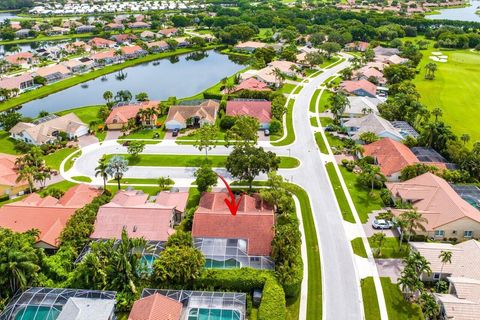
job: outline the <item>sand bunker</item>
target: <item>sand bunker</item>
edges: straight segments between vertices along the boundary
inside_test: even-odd
[[[442,52],[432,52],[431,54],[435,56],[439,56],[442,55]]]

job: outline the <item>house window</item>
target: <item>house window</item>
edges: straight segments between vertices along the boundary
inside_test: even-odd
[[[444,230],[435,230],[435,237],[443,237],[445,233]]]
[[[473,231],[464,231],[464,237],[467,238],[472,238],[473,236]]]
[[[440,278],[440,274],[438,273],[434,273],[433,276],[434,281],[435,280],[439,280]]]

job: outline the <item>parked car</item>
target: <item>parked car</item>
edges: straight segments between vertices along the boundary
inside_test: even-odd
[[[267,129],[264,130],[264,135],[267,136],[271,135],[270,134],[270,131]]]
[[[382,219],[375,219],[372,223],[372,227],[375,229],[390,229],[393,227],[393,223],[390,221]]]
[[[174,129],[172,132],[172,137],[177,137],[179,133],[179,129]]]

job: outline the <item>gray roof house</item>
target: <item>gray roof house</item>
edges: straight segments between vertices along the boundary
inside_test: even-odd
[[[79,297],[72,297],[67,300],[67,302],[56,320],[89,320],[93,319],[100,320],[110,320],[114,319],[115,303],[115,299],[94,299]]]
[[[344,117],[351,118],[355,118],[362,117],[368,114],[373,113],[378,114],[377,106],[383,101],[377,98],[368,97],[354,96],[348,96],[349,105],[345,109],[344,113],[341,115]]]
[[[358,118],[353,118],[343,123],[343,126],[347,128],[348,133],[353,140],[360,141],[360,135],[365,132],[371,132],[375,133],[378,137],[383,138],[389,138],[396,141],[402,141],[404,138],[396,128],[387,120],[382,118],[374,113],[372,113],[365,116]]]

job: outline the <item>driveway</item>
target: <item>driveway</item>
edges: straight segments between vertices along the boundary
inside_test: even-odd
[[[105,140],[117,140],[122,134],[123,133],[119,130],[108,130],[106,136]]]
[[[402,259],[376,259],[375,261],[376,263],[378,272],[380,277],[390,277],[393,283],[397,283],[399,278],[401,277],[401,271],[403,270],[404,266]]]
[[[372,223],[375,218],[378,214],[378,212],[374,212],[369,214],[369,218],[367,222],[363,226],[366,236],[369,237],[378,232],[383,232],[386,236],[387,237],[399,237],[398,233],[395,228],[382,230],[378,229],[374,229],[372,226]]]
[[[78,140],[78,144],[80,147],[84,147],[93,144],[98,143],[99,141],[95,135],[84,135],[86,136],[79,137]]]

